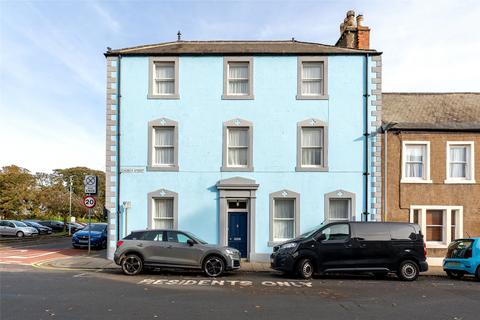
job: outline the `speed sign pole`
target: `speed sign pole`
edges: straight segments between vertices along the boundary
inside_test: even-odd
[[[89,228],[88,231],[88,254],[90,254],[91,248],[91,218],[92,208],[94,208],[96,204],[96,198],[90,195],[88,195],[84,197],[84,204],[88,209],[88,221],[89,219],[88,228]]]
[[[92,209],[90,207],[88,210],[89,227],[88,242],[88,255],[90,255],[91,247],[91,213]]]

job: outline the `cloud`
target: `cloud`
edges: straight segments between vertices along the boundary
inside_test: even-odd
[[[102,22],[112,31],[116,33],[120,31],[121,27],[120,23],[110,14],[110,12],[105,9],[97,2],[89,2],[90,5],[99,16],[101,19],[102,17]]]

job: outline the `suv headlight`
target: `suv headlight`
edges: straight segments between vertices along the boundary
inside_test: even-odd
[[[231,255],[232,255],[236,254],[236,250],[235,250],[228,248],[226,249],[225,250],[226,254]]]
[[[287,243],[282,245],[281,245],[279,249],[281,250],[288,249],[292,249],[296,247],[297,245],[297,243]]]

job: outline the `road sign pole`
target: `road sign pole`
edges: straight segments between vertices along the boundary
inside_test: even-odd
[[[91,247],[91,213],[92,209],[89,209],[88,212],[89,226],[88,243],[88,255],[90,255]]]

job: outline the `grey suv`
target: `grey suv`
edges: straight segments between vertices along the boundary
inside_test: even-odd
[[[233,248],[208,244],[191,233],[187,232],[172,230],[144,230],[142,231],[135,231],[123,239],[117,242],[117,248],[114,255],[114,259],[115,263],[121,266],[123,271],[127,275],[135,275],[140,273],[144,267],[163,267],[178,268],[199,269],[204,271],[207,276],[214,277],[220,276],[224,271],[240,269],[240,252]]]

